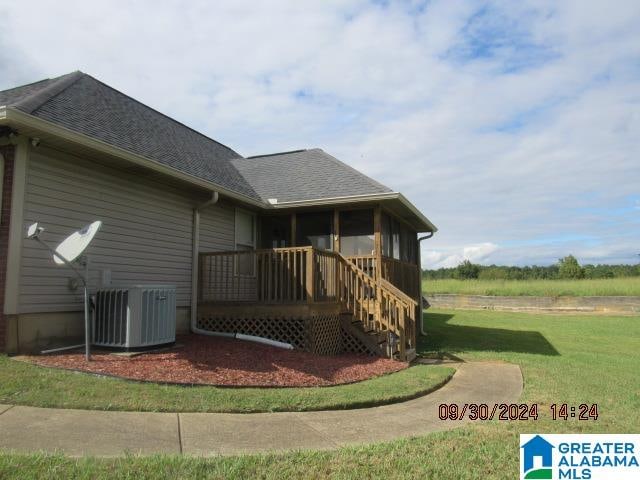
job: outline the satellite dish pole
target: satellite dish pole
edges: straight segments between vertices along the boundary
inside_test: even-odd
[[[54,262],[59,265],[65,265],[71,269],[81,281],[83,286],[84,310],[85,340],[85,357],[87,361],[91,361],[91,341],[90,334],[91,328],[89,316],[89,311],[90,307],[89,302],[88,286],[89,276],[89,260],[87,256],[84,257],[84,274],[74,266],[72,262],[79,258],[82,253],[88,246],[99,229],[102,225],[102,221],[96,221],[86,226],[68,237],[54,249],[40,239],[40,235],[44,230],[37,222],[31,225],[27,231],[27,238],[35,240],[42,245],[53,254]],[[74,346],[64,349],[75,348]]]

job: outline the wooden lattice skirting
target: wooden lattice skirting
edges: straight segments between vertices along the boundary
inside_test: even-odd
[[[213,312],[198,312],[197,325],[199,329],[215,332],[230,333],[238,333],[257,336],[291,344],[296,348],[322,355],[335,355],[343,352],[364,353],[370,353],[369,349],[356,338],[341,328],[339,314],[328,313],[316,314],[301,318],[287,318],[274,315],[218,315]]]

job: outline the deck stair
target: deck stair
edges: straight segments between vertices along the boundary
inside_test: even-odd
[[[341,326],[344,332],[358,340],[366,349],[369,354],[381,356],[387,356],[386,349],[387,341],[385,336],[374,330],[366,331],[362,322],[360,321],[354,320],[352,314],[348,313],[344,313],[340,315]]]
[[[417,302],[389,282],[376,276],[375,271],[362,269],[356,264],[338,254],[338,285],[340,285],[339,295],[344,307],[344,312],[341,316],[342,328],[365,345],[370,352],[390,358],[396,358],[408,362],[415,358],[415,315]]]

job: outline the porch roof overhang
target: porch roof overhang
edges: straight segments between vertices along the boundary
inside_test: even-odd
[[[322,198],[307,200],[279,202],[274,202],[270,205],[275,209],[295,209],[317,207],[337,207],[349,205],[363,205],[380,203],[391,211],[396,215],[412,225],[419,232],[437,232],[437,227],[414,205],[403,195],[398,192],[385,192],[381,193],[327,198]]]

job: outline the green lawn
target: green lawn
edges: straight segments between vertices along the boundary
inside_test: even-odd
[[[550,432],[637,433],[640,429],[640,377],[638,373],[640,350],[637,346],[640,335],[640,317],[541,315],[503,312],[430,310],[425,316],[429,337],[422,340],[421,351],[428,356],[451,354],[470,360],[503,360],[520,364],[524,375],[525,389],[521,401],[541,404],[539,421],[483,422],[449,432],[434,434],[407,441],[398,441],[357,448],[345,448],[328,452],[304,452],[275,455],[259,455],[204,459],[174,457],[128,458],[110,460],[68,459],[59,456],[9,455],[0,456],[0,478],[32,478],[37,476],[51,478],[298,478],[385,478],[492,479],[518,478],[518,433]],[[550,420],[549,404],[562,403],[598,403],[600,416],[597,421]]]
[[[365,381],[341,386],[310,388],[222,388],[203,386],[188,387],[135,382],[37,366],[0,356],[0,403],[45,407],[138,411],[204,412],[237,412],[300,411],[353,408],[391,403],[411,398],[432,390],[447,380],[455,370],[447,367],[418,365],[404,370]]]
[[[423,280],[423,291],[427,294],[443,293],[498,296],[640,296],[640,277],[629,277],[627,278],[599,279],[569,280],[459,280],[454,279],[434,280]]]

